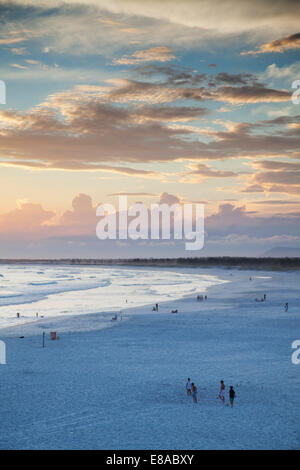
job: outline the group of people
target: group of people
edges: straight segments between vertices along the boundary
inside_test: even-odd
[[[266,294],[264,294],[263,298],[260,299],[256,298],[255,301],[258,302],[265,302],[266,300]]]
[[[258,302],[265,302],[266,300],[266,294],[264,294],[263,298],[260,299],[256,298],[255,301]],[[288,302],[286,302],[284,306],[285,312],[288,312]]]
[[[203,296],[204,295],[197,295],[197,301],[200,301],[207,300],[207,295]]]
[[[193,397],[193,401],[196,403],[198,402],[197,397],[197,388],[193,381],[192,383],[190,378],[189,377],[186,384],[186,388],[187,394],[188,396],[192,396]]]
[[[187,396],[192,396],[193,398],[194,403],[198,403],[197,395],[198,393],[196,385],[193,383],[189,377],[186,384],[186,388]],[[217,399],[218,397],[225,406],[225,385],[223,380],[221,380],[220,383],[220,388],[219,393]],[[236,394],[234,389],[233,386],[230,386],[229,391],[229,400],[231,408],[233,407],[234,401]]]

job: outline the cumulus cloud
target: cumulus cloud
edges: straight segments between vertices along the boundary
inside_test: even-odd
[[[166,192],[163,192],[160,196],[159,204],[165,204],[169,205],[178,204],[182,203],[182,199],[179,197],[175,195],[170,194]]]
[[[285,217],[275,215],[270,217],[266,217],[251,211],[247,211],[246,206],[237,207],[232,204],[220,204],[218,212],[205,218],[205,229],[207,230],[209,239],[220,238],[222,239],[230,234],[243,235],[250,237],[259,235],[260,238],[278,236],[294,236],[299,234],[300,220],[296,220],[287,216]]]
[[[108,257],[124,256],[124,247],[117,244],[113,241],[101,242],[96,238],[95,229],[98,219],[96,215],[96,206],[89,195],[80,193],[73,200],[71,209],[66,211],[60,216],[53,211],[46,210],[39,204],[30,203],[26,201],[19,201],[18,208],[5,214],[0,214],[1,242],[1,247],[5,246],[6,251],[1,255],[13,257],[24,256],[24,248],[28,256],[95,257],[95,253],[101,253],[101,256]],[[265,217],[253,211],[249,211],[245,206],[237,206],[228,203],[220,205],[216,212],[205,218],[205,254],[214,255],[237,254],[233,251],[227,252],[225,247],[232,247],[235,251],[240,244],[240,254],[245,255],[246,250],[252,249],[254,245],[262,245],[268,248],[279,243],[291,244],[299,242],[299,218],[291,213],[281,214]],[[151,240],[144,242],[142,247],[135,242],[130,241],[126,246],[126,256],[166,256],[166,245],[161,245],[159,240],[156,245]],[[159,202],[171,205],[175,203],[181,204],[183,200],[181,196],[163,192],[159,197]],[[172,252],[172,256],[186,255],[183,244],[179,241]],[[209,246],[213,246],[213,252],[209,251]],[[284,201],[276,201],[276,203],[284,204]],[[169,243],[174,244],[173,239]]]
[[[280,67],[276,64],[274,63],[269,65],[261,76],[262,79],[273,80],[290,79],[288,80],[294,79],[299,76],[300,70],[300,62],[298,61],[297,61],[293,63],[292,64]]]
[[[18,208],[9,212],[0,215],[0,230],[2,234],[11,233],[15,235],[15,236],[22,233],[34,233],[40,230],[45,232],[46,228],[46,223],[50,221],[55,216],[55,212],[46,210],[39,204],[33,203],[26,201],[20,201]]]

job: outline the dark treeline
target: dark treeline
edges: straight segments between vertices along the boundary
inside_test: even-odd
[[[0,264],[32,264],[55,265],[98,265],[143,266],[157,266],[166,267],[170,266],[195,267],[218,267],[248,269],[300,269],[300,258],[287,257],[283,258],[259,257],[233,257],[226,256],[222,257],[216,257],[164,258],[141,258],[119,259],[84,259],[80,258],[58,259],[0,259]]]

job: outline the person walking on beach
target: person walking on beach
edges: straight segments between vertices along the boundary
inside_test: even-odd
[[[231,408],[233,408],[234,400],[235,396],[235,392],[232,385],[231,387],[230,385],[229,396],[229,397]]]
[[[192,395],[192,385],[190,381],[190,378],[188,378],[186,385],[186,387],[187,395],[190,396]]]
[[[220,386],[219,397],[223,404],[224,402],[225,404],[225,385],[223,380],[220,381]]]
[[[199,402],[197,400],[197,388],[194,383],[191,384],[192,390],[192,395],[194,403],[195,403]]]

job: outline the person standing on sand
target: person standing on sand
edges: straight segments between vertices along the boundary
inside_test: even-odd
[[[223,404],[224,403],[225,405],[225,385],[223,380],[220,381],[220,386],[219,397]]]
[[[195,403],[199,402],[197,400],[197,388],[194,383],[191,384],[192,390],[192,395],[194,403]]]
[[[235,396],[235,392],[232,385],[231,387],[230,385],[229,396],[229,397],[231,408],[233,408],[233,405]]]
[[[190,396],[192,395],[192,386],[190,380],[190,378],[188,378],[186,385],[186,387],[187,395]]]

